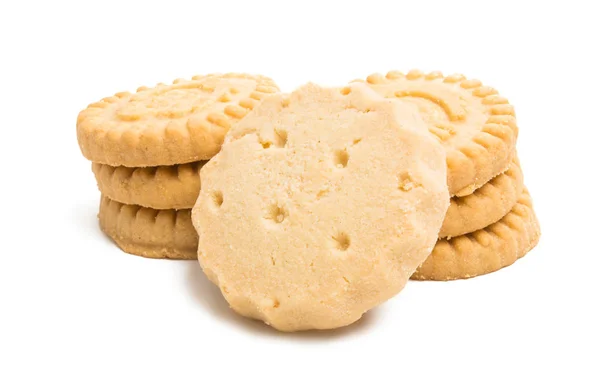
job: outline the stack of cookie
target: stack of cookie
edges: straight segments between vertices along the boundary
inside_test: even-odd
[[[532,207],[532,201],[523,183],[523,178],[516,152],[516,144],[518,132],[514,109],[494,88],[482,85],[481,81],[468,79],[461,75],[444,76],[441,72],[424,73],[416,69],[405,74],[395,71],[388,72],[385,76],[376,73],[366,78],[366,83],[379,94],[387,98],[394,98],[417,105],[421,115],[429,124],[429,130],[442,144],[446,150],[447,173],[451,202],[439,235],[439,239],[429,258],[417,270],[411,279],[432,280],[446,280],[467,278],[492,272],[515,262],[537,244],[540,234],[539,224]]]
[[[153,88],[140,87],[134,94],[123,92],[90,105],[79,114],[77,122],[78,141],[83,155],[93,163],[92,168],[102,195],[99,216],[101,229],[126,252],[151,258],[196,259],[198,236],[191,223],[191,211],[200,190],[199,170],[205,162],[217,153],[229,128],[270,93],[279,92],[276,84],[267,77],[232,73],[196,76],[189,80],[176,79],[171,85],[159,84]]]

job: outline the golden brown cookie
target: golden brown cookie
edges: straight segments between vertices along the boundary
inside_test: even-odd
[[[517,203],[508,214],[499,221],[481,230],[447,240],[443,239],[438,240],[433,252],[411,277],[411,279],[424,280],[443,280],[465,279],[493,272],[512,264],[518,259],[522,257],[538,243],[540,235],[539,223],[533,209],[531,197],[525,188]]]
[[[386,75],[374,74],[367,77],[366,82],[376,91],[385,97],[400,99],[417,105],[426,121],[430,124],[430,132],[439,139],[447,151],[448,185],[451,196],[464,196],[470,194],[497,175],[507,170],[513,154],[518,133],[514,109],[507,99],[498,95],[495,89],[484,85],[478,80],[470,80],[459,74],[444,76],[439,72],[424,73],[413,69],[405,75],[401,72],[391,71]]]
[[[177,79],[171,85],[159,84],[155,88],[140,87],[136,93],[121,92],[90,105],[79,114],[77,122],[77,134],[80,147],[84,156],[93,162],[116,166],[139,167],[181,164],[209,159],[219,151],[223,138],[232,124],[240,119],[266,95],[279,90],[270,78],[241,74],[226,74],[221,75],[194,76],[191,80]]]
[[[193,222],[199,234],[199,261],[208,277],[218,285],[232,308],[241,315],[262,320],[281,331],[336,328],[347,325],[357,320],[367,311],[401,291],[410,276],[433,248],[449,203],[444,149],[429,133],[415,106],[382,98],[362,83],[341,89],[324,88],[309,84],[288,95],[278,94],[268,98],[231,129],[221,151],[201,169],[202,188],[193,212]]]
[[[186,164],[169,166],[137,168],[122,167],[114,167],[97,163],[92,163],[92,168],[95,175],[100,192],[111,200],[126,204],[139,205],[155,209],[191,209],[195,204],[200,188],[199,170],[204,165],[205,161]]]
[[[134,205],[125,205],[102,196],[98,215],[101,229],[124,251],[131,254],[152,258],[191,259],[196,259],[198,236],[191,222],[191,210],[156,210]]]
[[[479,230],[499,220],[509,212],[516,203],[523,190],[523,176],[516,154],[509,169],[505,172],[497,176],[469,195],[462,197],[453,197],[450,202],[450,206],[439,234],[440,239],[454,237]]]

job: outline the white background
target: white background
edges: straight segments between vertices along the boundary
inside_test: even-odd
[[[339,2],[279,1],[269,5],[260,1],[166,1],[162,2],[92,1],[2,1],[0,7],[0,193],[2,206],[0,224],[0,382],[125,382],[328,381],[546,381],[598,382],[600,265],[598,181],[600,124],[599,30],[594,1],[483,1]],[[98,229],[96,216],[99,196],[89,162],[80,155],[74,123],[80,108],[115,92],[210,72],[239,71],[269,75],[287,92],[308,81],[335,86],[374,72],[414,69],[460,72],[495,87],[516,106],[520,130],[518,152],[543,230],[540,245],[517,264],[487,276],[450,283],[409,283],[400,295],[366,315],[359,323],[341,330],[321,333],[283,334],[232,314],[216,288],[208,283],[196,262],[150,260],[121,253]]]

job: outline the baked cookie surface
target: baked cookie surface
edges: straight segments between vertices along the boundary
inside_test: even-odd
[[[510,265],[530,251],[538,243],[540,236],[540,227],[532,205],[532,201],[528,192],[525,188],[516,204],[508,214],[497,222],[485,228],[472,233],[455,237],[449,240],[440,239],[434,248],[432,253],[413,275],[410,279],[425,280],[445,280],[464,279],[490,273]]]
[[[210,159],[219,150],[225,135],[232,124],[240,119],[266,95],[279,91],[274,82],[267,77],[230,73],[194,77],[190,80],[178,79],[169,85],[159,84],[152,88],[140,87],[136,93],[122,92],[92,104],[79,113],[77,121],[77,137],[83,155],[93,162],[116,166],[138,167],[180,164]]]
[[[280,94],[267,98],[229,132],[222,150],[201,169],[202,189],[192,213],[192,220],[199,234],[199,261],[210,280],[217,284],[232,308],[242,315],[261,320],[282,331],[336,328],[355,322],[367,311],[398,293],[419,264],[423,262],[433,248],[449,202],[444,149],[428,132],[415,107],[382,98],[363,84],[357,84],[341,89],[328,89],[309,84],[288,95]]]
[[[423,117],[429,125],[430,132],[439,139],[447,151],[448,185],[451,196],[464,196],[470,194],[497,175],[507,170],[514,153],[518,130],[513,106],[493,88],[484,85],[478,80],[470,80],[459,74],[444,76],[439,72],[424,73],[417,70],[412,70],[406,74],[396,71],[389,72],[384,76],[380,74],[374,74],[367,77],[366,82],[369,86],[384,97],[398,99],[417,105]]]
[[[191,210],[156,210],[134,205],[127,205],[113,201],[102,195],[98,215],[101,229],[106,234],[125,252],[150,258],[195,259],[197,250],[198,237],[191,222]]]
[[[92,163],[92,167],[100,192],[111,200],[126,204],[132,204],[157,209],[191,209],[195,204],[200,188],[200,181],[199,172],[205,161],[186,164],[168,166],[137,168],[121,167],[114,167],[97,163]]]

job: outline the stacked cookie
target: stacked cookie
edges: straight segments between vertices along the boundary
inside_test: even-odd
[[[198,236],[191,223],[191,211],[200,190],[199,168],[219,151],[225,135],[231,126],[238,121],[268,94],[278,92],[277,86],[271,79],[261,76],[231,73],[196,76],[189,80],[177,79],[171,85],[160,84],[152,88],[141,87],[135,93],[121,92],[90,105],[79,114],[77,122],[78,141],[83,155],[93,163],[92,168],[102,195],[100,204],[99,219],[102,230],[116,242],[121,249],[132,254],[155,258],[196,259]]]
[[[385,76],[378,74],[370,75],[365,81],[371,88],[384,97],[397,99],[417,106],[421,115],[429,125],[429,130],[446,149],[447,175],[451,202],[439,235],[439,239],[430,256],[413,274],[412,279],[443,280],[467,278],[492,272],[515,262],[537,244],[540,234],[539,224],[532,207],[531,199],[523,183],[523,178],[516,152],[516,144],[518,133],[514,109],[494,88],[482,85],[481,81],[468,79],[461,75],[444,76],[441,72],[424,73],[414,69],[406,74],[395,71],[388,72]]]

